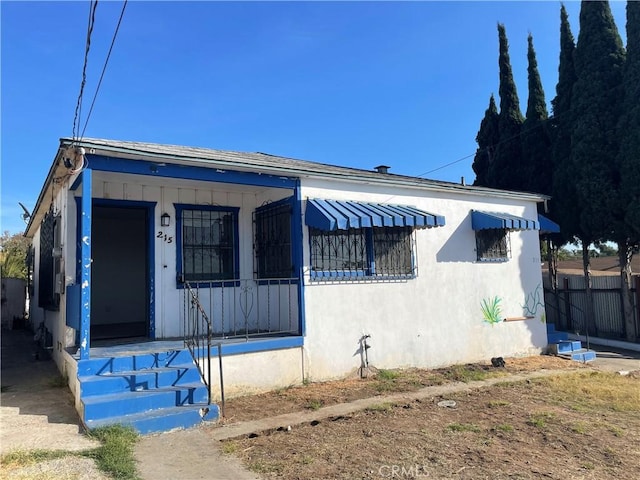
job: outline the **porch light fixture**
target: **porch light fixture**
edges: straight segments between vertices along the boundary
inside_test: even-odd
[[[161,225],[162,227],[166,227],[170,226],[170,215],[167,213],[163,213],[161,216]]]

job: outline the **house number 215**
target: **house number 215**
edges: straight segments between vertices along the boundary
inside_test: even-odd
[[[172,243],[173,241],[173,237],[168,235],[161,231],[158,231],[156,238],[159,238],[164,240],[164,242],[168,243]]]

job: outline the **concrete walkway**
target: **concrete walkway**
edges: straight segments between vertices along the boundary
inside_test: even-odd
[[[436,397],[506,381],[514,381],[553,375],[566,370],[556,370],[494,378],[478,382],[458,383],[430,387],[414,392],[369,398],[310,411],[296,412],[253,421],[218,426],[209,426],[142,437],[136,447],[135,453],[141,477],[146,480],[183,479],[245,480],[260,478],[245,469],[234,457],[221,452],[221,440],[270,429],[292,427],[308,422],[346,414],[377,404],[407,402],[420,398]],[[34,359],[35,346],[31,332],[2,330],[2,381],[3,391],[0,397],[0,454],[17,449],[54,449],[77,450],[91,448],[97,445],[83,434],[69,391],[52,385],[52,380],[59,375],[52,361]],[[598,347],[598,359],[589,365],[599,369],[611,371],[627,371],[640,370],[640,352]]]
[[[0,421],[0,455],[13,450],[56,449],[77,451],[96,447],[100,444],[83,435],[78,415],[74,407],[72,395],[66,386],[61,383],[60,375],[53,361],[49,359],[38,359],[36,353],[42,358],[44,352],[39,352],[33,339],[33,333],[26,330],[3,330],[2,335],[1,366]]]

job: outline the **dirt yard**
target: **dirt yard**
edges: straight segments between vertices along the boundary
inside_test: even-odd
[[[253,471],[267,478],[296,479],[417,478],[496,479],[532,479],[543,478],[566,479],[640,478],[640,375],[623,376],[594,371],[579,364],[552,357],[508,359],[505,370],[483,365],[458,366],[434,371],[413,370],[398,372],[380,372],[378,378],[356,379],[284,389],[277,392],[229,401],[227,407],[227,422],[252,419],[305,409],[316,409],[330,404],[450,382],[476,380],[506,373],[517,373],[545,369],[575,369],[575,373],[517,383],[501,383],[495,386],[438,397],[393,404],[382,401],[367,410],[283,429],[266,431],[223,443],[223,451],[238,457]]]

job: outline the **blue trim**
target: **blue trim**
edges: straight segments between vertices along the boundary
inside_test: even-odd
[[[485,212],[472,210],[472,230],[494,229],[525,230],[539,230],[540,226],[539,222],[534,220],[530,220],[505,213]]]
[[[541,214],[538,214],[538,220],[540,227],[540,234],[556,233],[560,233],[560,226],[556,223]]]
[[[229,212],[233,213],[234,219],[234,243],[233,247],[234,261],[234,273],[235,278],[229,279],[210,280],[194,282],[188,282],[192,285],[207,286],[211,284],[220,283],[220,287],[228,282],[233,284],[236,279],[240,278],[239,253],[239,207],[202,205],[182,204],[174,204],[175,209],[176,225],[176,288],[184,288],[184,284],[181,277],[182,271],[182,213],[183,210],[193,210],[212,211]]]
[[[346,282],[353,281],[359,281],[380,282],[404,280],[410,280],[416,278],[415,273],[390,275],[379,274],[373,275],[363,271],[310,271],[310,278],[314,281],[342,281]]]
[[[80,284],[81,282],[81,278],[82,252],[81,248],[82,244],[81,239],[81,230],[82,206],[81,201],[82,197],[74,197],[76,205],[76,264],[75,279],[75,283]],[[79,343],[79,337],[77,337],[75,342]]]
[[[260,286],[263,285],[296,285],[300,283],[300,280],[297,278],[282,278],[280,279],[276,278],[274,279],[255,279],[256,284]],[[237,286],[239,286],[240,282],[237,282]]]
[[[308,199],[305,214],[305,225],[327,231],[377,227],[409,226],[416,228],[429,228],[446,225],[444,216],[429,213],[409,206],[323,199]]]
[[[192,281],[188,281],[189,285],[193,288],[217,288],[234,287],[238,287],[242,284],[240,280],[222,280],[218,281],[197,281],[199,282]],[[179,289],[185,289],[185,284],[179,281],[175,288]]]
[[[194,180],[278,188],[295,188],[297,179],[289,177],[221,169],[217,167],[208,167],[179,165],[161,162],[154,162],[139,160],[131,160],[99,155],[87,154],[88,163],[91,169],[101,171],[145,175],[164,178]]]
[[[91,231],[92,222],[91,220],[92,212],[92,173],[91,169],[86,169],[82,172],[81,209],[81,223],[80,227],[81,235],[80,241],[81,245],[81,268],[80,283],[81,287],[80,324],[80,360],[89,359],[90,345],[90,327],[91,305]]]
[[[333,279],[337,278],[354,279],[361,279],[367,277],[371,277],[371,274],[370,274],[364,270],[349,270],[321,271],[317,271],[313,270],[309,272],[311,278],[324,278]]]
[[[298,307],[299,329],[301,336],[306,336],[305,298],[305,288],[303,280],[304,255],[303,246],[303,233],[304,229],[302,221],[302,202],[300,181],[297,179],[294,191],[292,207],[292,222],[291,226],[292,236],[292,256],[295,276],[300,280],[298,283]]]
[[[246,341],[240,341],[237,343],[226,343],[222,342],[222,356],[261,352],[301,347],[305,344],[303,336],[292,336],[290,337],[277,337],[265,339]],[[214,338],[211,345],[212,355],[217,354],[217,344]],[[208,353],[206,347],[200,348],[200,354],[206,356]]]

